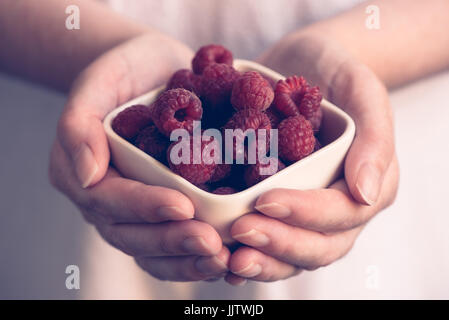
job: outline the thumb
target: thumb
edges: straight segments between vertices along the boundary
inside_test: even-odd
[[[59,121],[58,126],[58,138],[63,148],[71,160],[81,187],[86,188],[100,181],[106,173],[109,163],[110,158],[107,139],[103,127],[101,119],[83,109],[74,107],[64,112]]]
[[[351,95],[346,104],[346,109],[353,118],[356,125],[356,135],[353,143],[345,161],[345,176],[348,187],[353,197],[360,203],[368,205],[374,205],[378,199],[385,174],[393,158],[394,152],[394,141],[393,118],[386,89],[380,83],[373,80],[370,86],[366,84],[357,88],[356,93]]]

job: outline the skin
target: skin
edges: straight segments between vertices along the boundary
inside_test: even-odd
[[[287,35],[260,57],[260,62],[284,74],[301,74],[321,88],[326,98],[348,112],[356,122],[356,137],[347,157],[343,178],[326,189],[304,191],[275,189],[261,196],[256,203],[257,213],[245,215],[233,224],[231,234],[243,245],[231,254],[212,227],[193,218],[194,209],[190,200],[178,191],[143,184],[121,177],[109,164],[109,152],[101,121],[108,112],[120,104],[165,82],[173,71],[189,65],[193,52],[181,43],[156,31],[134,23],[91,1],[70,1],[42,0],[37,7],[32,1],[3,0],[0,4],[0,31],[0,43],[9,43],[0,53],[0,67],[4,70],[64,91],[71,87],[68,100],[58,125],[58,130],[51,156],[49,173],[51,182],[76,204],[87,221],[94,224],[106,241],[135,258],[140,267],[159,279],[178,281],[194,281],[224,277],[230,284],[239,285],[250,279],[256,281],[275,281],[296,275],[303,270],[312,270],[327,265],[344,256],[351,248],[364,226],[380,211],[394,201],[398,183],[399,171],[394,149],[393,123],[387,89],[449,67],[449,40],[443,31],[448,29],[449,2],[442,0],[408,2],[403,0],[375,2],[381,9],[381,30],[367,31],[363,26],[367,3],[340,15]],[[61,14],[69,4],[79,5],[83,15],[83,26],[79,32],[69,32],[63,27],[65,15]],[[424,47],[421,39],[429,39]]]

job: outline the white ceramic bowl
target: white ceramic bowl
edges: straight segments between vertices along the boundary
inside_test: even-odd
[[[180,176],[175,174],[168,168],[118,135],[112,130],[111,123],[115,116],[128,107],[137,104],[148,105],[154,101],[159,94],[165,88],[161,87],[136,98],[113,110],[104,120],[104,126],[109,142],[113,165],[126,177],[151,185],[156,185],[178,190],[188,196],[195,206],[195,218],[204,221],[215,227],[222,237],[225,243],[231,243],[232,240],[229,235],[229,229],[233,221],[246,213],[253,211],[254,204],[259,195],[273,188],[311,189],[326,187],[336,179],[341,172],[345,156],[353,140],[355,132],[355,126],[353,120],[343,111],[331,103],[323,99],[321,106],[323,110],[323,120],[320,132],[320,141],[323,147],[309,156],[291,165],[278,173],[243,191],[229,195],[218,195],[207,192],[195,186]],[[244,60],[234,60],[234,67],[240,71],[255,70],[276,80],[283,79],[283,76],[271,70],[256,63]]]

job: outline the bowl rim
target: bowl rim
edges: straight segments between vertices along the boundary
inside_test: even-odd
[[[166,166],[134,145],[118,135],[112,128],[112,121],[120,112],[133,105],[138,104],[143,100],[153,100],[167,87],[163,85],[128,101],[109,112],[103,120],[103,124],[108,140],[112,139],[133,153],[140,157],[144,157],[147,162],[175,180],[179,183],[195,192],[197,196],[210,198],[212,200],[236,198],[243,198],[253,193],[259,193],[258,190],[264,188],[275,176],[279,178],[280,176],[288,174],[291,170],[295,170],[298,166],[303,166],[325,152],[330,152],[345,140],[350,139],[352,140],[355,134],[355,124],[353,120],[347,113],[324,98],[322,99],[321,106],[336,114],[343,119],[345,123],[345,127],[342,133],[334,140],[320,149],[271,176],[250,187],[236,193],[223,195],[211,193],[200,188],[173,172]],[[235,59],[233,64],[236,69],[244,69],[258,71],[276,80],[285,79],[286,77],[264,66],[252,61],[241,59]]]

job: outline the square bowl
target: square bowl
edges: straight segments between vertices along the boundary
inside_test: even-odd
[[[265,192],[274,188],[310,189],[327,187],[341,174],[345,157],[355,135],[355,125],[352,119],[338,107],[323,99],[321,105],[323,112],[323,118],[319,136],[322,148],[301,160],[288,166],[283,170],[251,187],[237,193],[228,195],[216,195],[200,189],[172,171],[164,165],[115,133],[111,125],[113,120],[121,111],[135,104],[150,105],[165,88],[160,87],[136,98],[116,108],[106,116],[103,122],[110,148],[112,162],[122,175],[149,185],[155,185],[178,190],[190,198],[195,208],[195,218],[208,223],[214,227],[222,237],[224,243],[228,244],[234,242],[229,234],[230,227],[237,218],[247,213],[254,211],[254,205],[258,197]],[[234,60],[234,67],[240,71],[257,71],[277,81],[285,77],[265,67],[254,62],[243,60]]]

